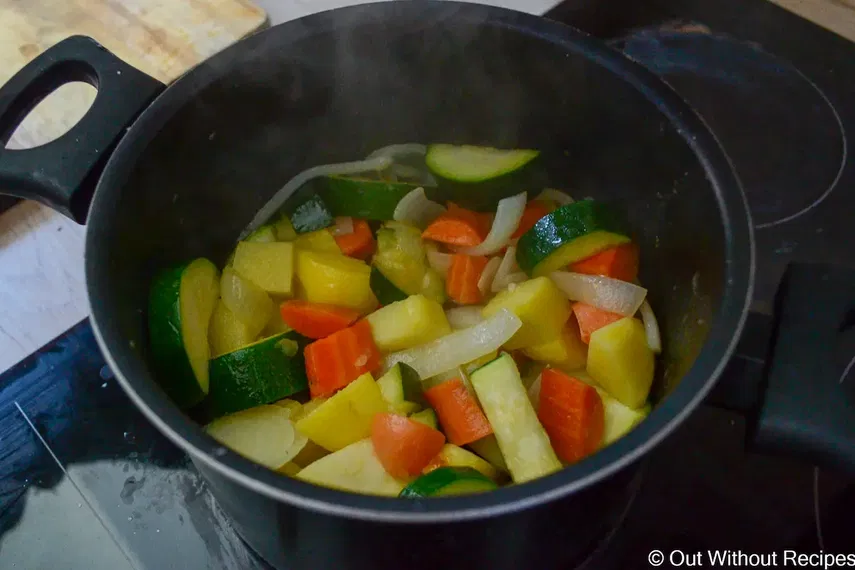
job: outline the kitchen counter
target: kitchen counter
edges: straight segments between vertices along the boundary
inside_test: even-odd
[[[34,202],[23,202],[0,216],[0,371],[7,369],[88,315],[83,264],[85,228]],[[774,0],[780,5],[855,42],[855,0]],[[257,4],[266,10],[273,25],[314,12],[360,3],[360,0],[256,0]],[[482,0],[486,3],[533,13],[543,13],[560,2],[556,0]]]

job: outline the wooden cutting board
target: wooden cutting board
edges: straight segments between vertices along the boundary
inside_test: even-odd
[[[265,11],[246,0],[0,0],[0,83],[4,83],[18,70],[43,51],[66,37],[77,34],[90,36],[130,64],[165,83],[170,82],[201,61],[261,27],[266,21]],[[50,141],[66,131],[86,112],[95,96],[95,89],[87,85],[76,83],[62,87],[34,109],[12,137],[10,148],[30,147]]]

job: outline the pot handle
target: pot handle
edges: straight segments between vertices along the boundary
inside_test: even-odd
[[[162,83],[125,63],[91,38],[83,36],[72,36],[49,48],[16,73],[0,90],[0,192],[42,202],[80,223],[85,221],[90,199],[102,171],[113,149],[131,123],[165,87]],[[82,119],[67,132],[55,140],[38,147],[27,149],[5,149],[12,134],[31,110],[48,95],[64,84],[76,81],[88,83],[97,89],[95,100]]]
[[[799,457],[817,465],[855,473],[855,270],[828,265],[799,263],[788,266],[778,290],[774,320],[752,315],[737,352],[744,354],[735,358],[711,394],[707,402],[743,412],[747,418],[747,445],[750,451]]]

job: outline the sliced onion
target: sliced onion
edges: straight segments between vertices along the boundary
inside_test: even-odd
[[[454,332],[429,343],[410,349],[388,355],[384,363],[386,371],[400,361],[413,367],[421,378],[429,378],[442,372],[462,365],[498,349],[510,339],[523,324],[518,317],[506,309],[502,309],[488,319],[472,327]]]
[[[446,211],[446,208],[437,203],[427,199],[423,187],[419,187],[406,194],[399,202],[396,207],[393,216],[395,221],[412,223],[418,227],[423,229],[437,217]]]
[[[441,275],[445,278],[451,263],[452,258],[451,254],[443,253],[430,248],[427,252],[427,258],[430,266]]]
[[[481,294],[486,296],[491,291],[491,287],[497,271],[501,263],[501,259],[498,257],[492,257],[484,268],[478,282],[478,289],[480,290]]]
[[[512,273],[519,272],[519,268],[516,262],[516,246],[513,245],[508,247],[506,252],[498,268],[491,287],[492,292],[496,293],[507,287],[506,278]]]
[[[394,144],[383,147],[370,153],[367,158],[371,159],[379,157],[388,157],[392,158],[397,156],[414,155],[419,155],[424,156],[427,151],[427,146],[419,143],[405,143],[401,144]]]
[[[506,246],[519,225],[526,205],[527,194],[523,192],[519,194],[499,201],[494,221],[488,235],[482,243],[476,246],[461,251],[468,255],[491,255]]]
[[[647,290],[635,284],[606,277],[561,271],[552,273],[550,277],[561,290],[573,301],[580,301],[603,310],[619,314],[628,317],[634,316],[645,299]]]
[[[335,223],[332,229],[333,236],[339,236],[352,234],[354,231],[354,225],[353,218],[349,217],[335,217]]]
[[[574,200],[567,194],[554,188],[546,188],[534,199],[539,200],[546,200],[554,202],[561,206],[574,203]]]
[[[265,223],[278,212],[287,199],[298,189],[312,179],[323,176],[356,174],[369,171],[387,169],[394,161],[388,156],[379,156],[368,160],[316,166],[308,169],[298,174],[284,185],[256,214],[239,236],[239,240],[243,240],[247,236]]]
[[[502,281],[498,283],[494,282],[493,286],[498,288],[497,292],[507,289],[513,289],[518,284],[526,281],[529,277],[524,273],[520,272],[517,272],[506,275]]]
[[[649,302],[645,299],[642,303],[639,310],[644,324],[648,347],[655,353],[661,353],[662,349],[660,331],[658,323]]]
[[[541,383],[542,379],[542,375],[540,373],[528,389],[528,396],[531,403],[535,411],[538,411],[539,406]]]
[[[468,328],[481,323],[484,319],[482,315],[483,306],[463,306],[449,309],[445,312],[447,319],[452,329],[458,330]]]

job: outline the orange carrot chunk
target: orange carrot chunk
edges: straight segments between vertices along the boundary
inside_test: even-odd
[[[369,323],[364,319],[353,325],[307,345],[304,351],[304,355],[311,398],[326,397],[343,388],[363,374],[377,370],[381,363],[380,353],[374,342]]]
[[[624,281],[631,282],[635,280],[638,274],[639,264],[639,253],[638,248],[635,244],[627,243],[608,249],[575,263],[570,266],[570,270],[579,273],[605,276]]]
[[[484,240],[489,232],[490,226],[489,216],[484,214],[468,210],[449,202],[447,211],[434,220],[423,232],[422,237],[428,239],[449,245],[461,247],[469,247],[478,245]]]
[[[454,378],[431,388],[423,393],[431,406],[436,412],[440,423],[449,440],[455,445],[463,446],[493,433],[492,427],[473,396],[468,391],[460,378]]]
[[[281,304],[280,313],[283,320],[287,325],[303,336],[313,339],[318,339],[326,337],[353,324],[360,316],[360,312],[353,309],[298,300],[290,300]]]
[[[538,200],[533,200],[528,202],[525,208],[521,219],[516,231],[511,236],[512,239],[520,237],[534,226],[540,219],[549,214],[552,210],[549,205],[542,201]]]
[[[560,459],[566,463],[576,462],[596,451],[601,444],[604,433],[604,408],[600,397],[596,389],[575,378],[555,369],[546,369],[542,372],[538,412],[538,417],[549,437],[553,448]]]
[[[606,326],[623,318],[621,315],[603,310],[581,302],[577,302],[573,304],[572,308],[579,326],[581,339],[585,344],[589,344],[591,334],[600,328]]]
[[[387,472],[394,477],[401,479],[417,475],[438,455],[447,440],[441,432],[421,423],[400,415],[388,413],[381,413],[374,416],[371,428],[371,438],[375,454]]]
[[[354,230],[351,234],[340,235],[335,237],[335,241],[343,253],[348,256],[364,260],[371,256],[377,246],[367,221],[360,219],[353,219]]]
[[[474,304],[480,302],[483,296],[478,286],[479,279],[489,260],[486,256],[470,256],[463,254],[453,254],[446,280],[446,291],[449,297],[459,304]]]

